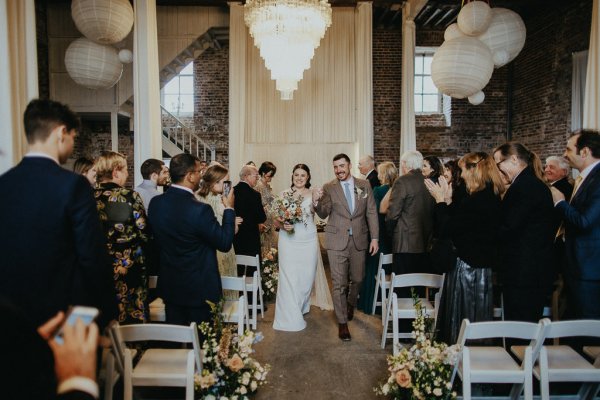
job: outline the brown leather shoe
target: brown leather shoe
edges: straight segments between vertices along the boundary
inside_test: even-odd
[[[347,323],[340,323],[339,326],[339,335],[338,333],[339,338],[343,341],[349,341],[351,340],[351,336],[349,331]]]
[[[348,321],[352,321],[354,316],[354,306],[347,304],[347,317]]]

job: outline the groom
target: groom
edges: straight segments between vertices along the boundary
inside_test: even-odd
[[[378,252],[378,216],[375,203],[370,184],[366,180],[355,178],[350,174],[351,164],[349,157],[345,154],[338,154],[333,159],[334,172],[337,178],[327,184],[315,194],[313,202],[316,212],[321,218],[329,217],[325,230],[326,234],[326,246],[331,272],[333,287],[333,298],[334,308],[339,325],[339,338],[344,341],[351,340],[347,322],[353,319],[354,309],[364,274],[366,252],[367,248],[372,256]],[[372,239],[369,245],[369,234]]]

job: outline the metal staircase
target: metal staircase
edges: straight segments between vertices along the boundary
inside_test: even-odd
[[[208,144],[202,139],[190,128],[186,125],[174,115],[161,105],[161,118],[163,122],[162,131],[162,141],[163,151],[172,156],[182,153],[188,153],[193,155],[202,160],[209,161],[215,161],[215,146]]]

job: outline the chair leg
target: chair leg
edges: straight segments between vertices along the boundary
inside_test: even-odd
[[[124,389],[124,393],[123,400],[133,400],[133,393],[132,370],[132,357],[130,352],[127,348],[125,351],[124,364],[124,375],[123,379]]]
[[[392,343],[393,347],[393,355],[396,356],[399,352],[399,345],[400,347],[399,339],[399,328],[398,319],[394,312],[392,312],[392,316],[393,320],[392,319],[393,333],[393,339]]]
[[[376,310],[377,303],[377,299],[380,289],[381,289],[380,284],[380,278],[379,274],[377,274],[376,279],[375,293],[374,294],[372,309],[372,315],[374,315]]]
[[[115,370],[114,357],[111,351],[108,351],[106,358],[105,380],[104,387],[104,400],[112,400],[113,396],[113,386]]]
[[[194,382],[195,360],[194,356],[193,351],[188,352],[187,365],[187,377],[186,381],[185,400],[193,400],[195,392],[194,391]]]
[[[259,290],[259,303],[260,307],[261,319],[264,319],[264,312],[263,299],[264,295],[262,287],[262,280],[259,276],[258,284]]]
[[[385,282],[381,282],[381,293],[382,321],[383,324],[383,315],[386,314],[387,314],[387,298],[388,294],[385,286]]]
[[[467,372],[468,371],[463,371],[462,381],[463,395],[463,400],[470,400],[471,398],[471,386],[470,377]]]
[[[514,400],[518,400],[522,391],[523,391],[523,384],[518,383],[513,385],[510,392],[509,397]],[[528,400],[532,400],[530,399],[525,399]],[[526,397],[526,392],[525,395]]]
[[[389,322],[389,316],[387,310],[382,317],[385,321],[383,324],[383,330],[381,342],[381,348],[384,349],[387,338],[387,330]]]
[[[583,382],[578,392],[578,395],[579,399],[587,399],[589,398],[592,387],[593,386],[589,383]]]

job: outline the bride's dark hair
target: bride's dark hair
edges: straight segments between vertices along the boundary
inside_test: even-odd
[[[293,179],[293,174],[295,170],[300,169],[304,170],[308,175],[307,181],[305,185],[306,188],[310,188],[311,186],[310,182],[311,176],[310,170],[308,166],[305,164],[300,163],[300,164],[295,165],[292,170],[291,186],[292,190],[294,186]]]

